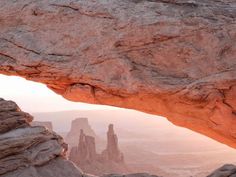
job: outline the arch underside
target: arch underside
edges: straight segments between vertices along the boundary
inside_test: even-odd
[[[0,4],[0,74],[20,76],[32,81],[44,83],[51,89],[71,101],[110,105],[137,110],[166,117],[176,125],[188,128],[235,148],[236,144],[236,26],[236,3],[232,1],[207,1],[202,0],[189,2],[188,1],[136,0],[87,1],[83,0],[77,1],[73,0],[67,1],[45,0],[39,1],[27,0],[18,2],[3,0]]]

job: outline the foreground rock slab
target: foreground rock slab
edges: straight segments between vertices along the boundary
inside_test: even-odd
[[[206,135],[230,146],[236,147],[236,39],[236,2],[232,0],[174,0],[113,0],[105,1],[95,0],[91,1],[83,0],[48,0],[36,1],[30,0],[18,1],[0,0],[0,73],[8,75],[15,75],[46,84],[52,90],[70,100],[98,104],[104,104],[133,109],[166,117],[174,124],[185,127]]]
[[[18,106],[14,102],[10,101],[6,101],[0,98],[0,177],[20,177],[18,176],[26,177],[66,177],[82,177],[82,172],[71,162],[65,159],[65,154],[67,150],[67,146],[64,142],[62,138],[58,135],[52,132],[46,128],[41,126],[36,126],[32,127],[29,123],[33,120],[32,116],[27,113],[22,112]]]

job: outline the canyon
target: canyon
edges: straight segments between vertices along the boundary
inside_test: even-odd
[[[70,130],[71,124],[75,118],[82,117],[87,117],[90,126],[94,131],[101,142],[96,142],[96,148],[99,155],[107,147],[107,126],[110,124],[114,124],[116,133],[119,140],[119,150],[123,153],[126,164],[131,171],[126,173],[140,173],[144,172],[164,177],[205,177],[216,169],[225,164],[236,164],[236,154],[235,149],[229,147],[200,134],[184,128],[176,126],[171,123],[167,120],[150,114],[142,113],[137,111],[125,109],[105,110],[78,110],[68,111],[50,112],[32,113],[36,121],[50,121],[53,123],[54,131],[58,132],[61,135],[66,135]]]
[[[0,99],[0,172],[0,176],[5,177],[13,177],[22,176],[26,177],[30,176],[41,177],[52,177],[56,176],[61,177],[95,177],[95,176],[84,173],[71,162],[66,159],[66,153],[68,149],[68,146],[59,135],[42,126],[32,126],[30,125],[33,119],[31,115],[20,110],[20,108],[13,102]],[[104,151],[110,159],[123,162],[123,156],[119,153],[112,153],[111,157],[108,152],[119,152],[117,145],[117,137],[114,133],[112,124],[110,125],[107,134],[108,141],[106,150]],[[207,177],[231,177],[235,176],[236,168],[234,165],[225,165],[218,169]],[[159,177],[155,175],[150,175],[147,173],[136,173],[132,174],[106,174],[100,176],[102,177]],[[91,136],[89,136],[89,143],[94,142],[93,136],[91,141]],[[85,136],[82,131],[81,133],[82,141]]]
[[[190,2],[186,0],[118,0],[104,1],[46,0],[38,1],[28,0],[15,2],[3,0],[0,4],[0,74],[21,76],[29,80],[43,83],[57,93],[70,100],[98,104],[104,104],[133,109],[166,117],[175,125],[182,126],[203,134],[232,147],[236,147],[235,135],[236,119],[236,62],[235,58],[236,52],[236,22],[236,2],[232,0],[207,1],[203,0],[194,0]]]
[[[11,101],[7,101],[1,98],[0,99],[0,177],[17,177],[21,176],[28,177],[56,177],[96,177],[89,174],[84,173],[75,165],[70,161],[66,159],[66,154],[68,149],[68,145],[64,142],[63,138],[50,130],[43,126],[31,126],[33,118],[30,114],[21,111],[17,104]],[[150,175],[146,173],[139,173],[135,174],[128,174],[123,176],[132,177],[158,177],[154,175]],[[111,174],[107,174],[106,177],[114,177],[117,175]]]

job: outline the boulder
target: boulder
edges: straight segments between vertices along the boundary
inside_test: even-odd
[[[42,126],[31,126],[30,124],[33,119],[33,117],[27,113],[22,112],[18,106],[14,102],[10,101],[5,101],[4,99],[0,99],[0,176],[5,177],[16,177],[20,176],[25,177],[32,177],[30,176],[39,177],[66,177],[82,177],[82,173],[80,169],[75,166],[72,162],[66,160],[65,155],[67,150],[67,146],[59,135]]]

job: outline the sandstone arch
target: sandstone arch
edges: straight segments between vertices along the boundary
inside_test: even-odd
[[[196,1],[178,0],[174,1],[168,0],[116,0],[102,1],[72,0],[68,1],[60,0],[25,1],[1,0],[0,5],[0,73],[8,75],[17,75],[33,81],[44,83],[51,89],[70,100],[99,104],[105,104],[134,109],[166,117],[174,124],[188,128],[206,135],[230,146],[236,148],[236,26],[236,2],[232,0],[200,0]]]

